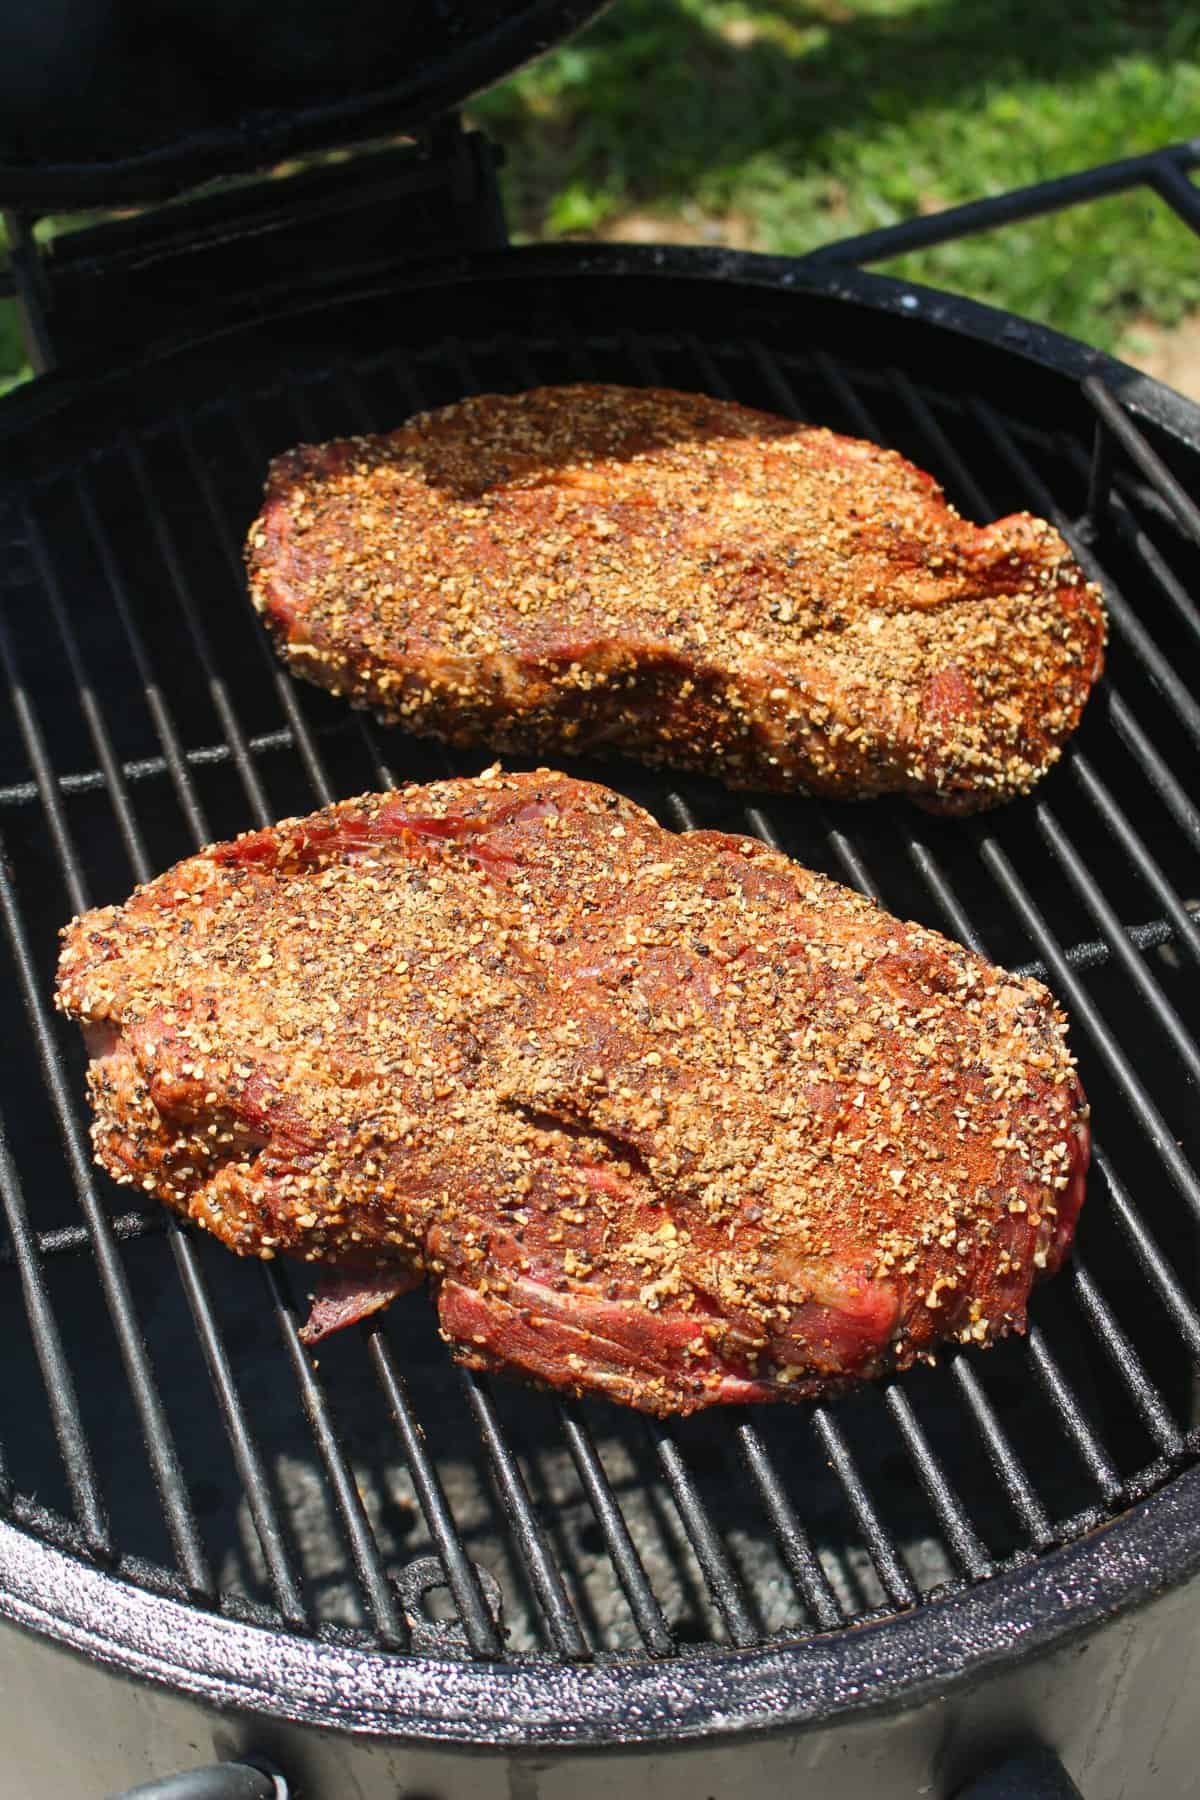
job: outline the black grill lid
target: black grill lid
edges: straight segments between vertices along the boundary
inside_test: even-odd
[[[249,172],[291,154],[417,130],[576,30],[602,9],[608,0],[298,0],[266,7],[253,0],[41,0],[41,4],[0,8],[0,200],[31,211],[160,198],[221,174]]]

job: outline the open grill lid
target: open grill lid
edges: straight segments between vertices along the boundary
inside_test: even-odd
[[[50,0],[45,6],[8,8],[0,20],[0,200],[26,212],[159,199],[223,174],[247,173],[294,154],[418,130],[569,35],[605,7],[607,0],[307,0],[264,8],[248,0]]]

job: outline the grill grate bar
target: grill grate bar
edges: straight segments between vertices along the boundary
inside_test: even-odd
[[[1086,1469],[1110,1508],[1122,1498],[1123,1484],[1095,1429],[1039,1326],[1030,1324],[1026,1339],[1031,1360],[1045,1392],[1059,1415],[1077,1450]]]
[[[1067,758],[1073,777],[1124,851],[1132,864],[1152,888],[1166,912],[1177,940],[1200,962],[1200,924],[1193,912],[1168,881],[1161,867],[1142,837],[1131,824],[1105,784],[1082,753],[1076,751]],[[1076,953],[1067,950],[1067,960],[1076,961]]]
[[[846,834],[831,824],[823,808],[815,807],[827,840],[848,882],[864,895],[880,905],[884,905],[883,892],[867,868],[861,856]]]
[[[687,1536],[732,1642],[739,1647],[750,1647],[760,1642],[762,1635],[750,1611],[743,1588],[700,1497],[685,1460],[668,1427],[658,1420],[645,1420],[645,1426]]]
[[[15,719],[32,770],[58,862],[62,869],[73,912],[82,912],[88,905],[87,892],[81,868],[73,849],[45,740],[34,714],[27,690],[16,666],[6,622],[0,617],[0,663],[3,667]]]
[[[86,1222],[106,1306],[112,1321],[172,1545],[190,1592],[205,1603],[211,1602],[213,1587],[174,1443],[143,1340],[128,1281],[92,1179],[84,1137],[71,1101],[71,1087],[41,992],[41,985],[5,856],[0,847],[0,908],[18,970],[26,1013],[30,1021],[48,1092],[64,1139],[79,1204]],[[74,866],[74,885],[83,890],[82,872]]]
[[[383,1566],[350,1471],[345,1464],[323,1393],[309,1368],[310,1381],[299,1383],[301,1402],[330,1477],[357,1571],[369,1570],[363,1585],[382,1646],[391,1648],[404,1642],[404,1626],[391,1596]],[[178,799],[199,848],[209,841],[212,833],[193,785],[177,729],[165,699],[157,689],[158,702],[153,714]],[[153,677],[144,639],[128,604],[122,579],[96,506],[90,503],[89,522],[102,553],[112,595],[138,673],[149,693]],[[283,1544],[265,1479],[255,1480],[251,1460],[238,1460],[249,1447],[249,1435],[222,1406],[223,1419],[239,1469],[250,1476],[247,1498],[257,1525],[261,1516],[267,1535],[263,1548],[269,1571]],[[263,1271],[290,1361],[305,1357],[289,1314],[281,1306],[281,1292],[275,1272],[263,1264]],[[247,800],[261,825],[270,822],[261,790],[256,783],[246,785]],[[146,504],[155,511],[153,492],[146,488]],[[147,860],[139,839],[138,858],[143,865]],[[240,771],[242,765],[233,744],[229,746]]]
[[[883,443],[886,437],[872,413],[840,367],[826,351],[817,348],[812,355],[812,364],[834,396],[856,431],[876,443]]]
[[[479,1376],[465,1369],[462,1373],[464,1392],[489,1460],[492,1475],[521,1558],[558,1654],[569,1660],[588,1660],[591,1654],[575,1610],[553,1556],[515,1456],[506,1439],[488,1388]]]
[[[908,841],[909,854],[954,935],[963,943],[978,954],[986,956],[987,950],[984,940],[960,902],[933,852],[913,834]]]
[[[123,779],[127,784],[158,778],[169,772],[165,757],[155,756],[122,761],[117,765]],[[106,784],[105,772],[101,769],[58,773],[56,780],[60,793],[70,794],[103,790]],[[7,783],[0,787],[0,806],[20,806],[40,803],[35,781]],[[275,732],[251,736],[247,741],[254,754],[293,748],[293,735],[287,728]],[[186,762],[193,767],[222,763],[233,760],[227,746],[221,744],[192,748],[185,752]]]
[[[298,750],[308,780],[322,806],[329,806],[335,797],[308,721],[304,718],[295,686],[284,672],[260,629],[253,635],[268,669],[268,677],[288,724],[288,740]],[[178,432],[191,473],[204,499],[236,590],[243,588],[243,566],[239,544],[230,519],[220,502],[188,421],[179,421]],[[266,468],[266,455],[262,455],[252,422],[241,407],[237,407],[233,420],[247,454],[255,458],[255,468]],[[254,747],[254,737],[247,741]]]
[[[1063,956],[1040,911],[996,840],[986,837],[980,847],[980,856],[1013,906],[1048,965],[1056,986],[1069,1003],[1074,1016],[1081,1022],[1143,1126],[1154,1149],[1192,1210],[1200,1217],[1200,1180],[1178,1147],[1170,1129],[1120,1045],[1118,1039]]]
[[[605,1540],[606,1547],[646,1651],[655,1656],[668,1656],[675,1651],[674,1641],[579,1407],[574,1402],[558,1401],[558,1409],[567,1444],[582,1485]]]
[[[1185,791],[1121,697],[1110,688],[1107,698],[1109,715],[1115,730],[1133,753],[1144,774],[1196,849],[1200,849],[1200,814]]]
[[[315,1369],[301,1341],[284,1275],[274,1264],[262,1264],[280,1333],[306,1416],[332,1488],[361,1587],[372,1618],[376,1641],[383,1649],[402,1650],[410,1646],[407,1625],[385,1569],[356,1482]]]
[[[312,730],[305,716],[296,687],[272,651],[264,630],[255,627],[253,634],[257,650],[269,673],[269,678],[290,727],[310,784],[321,805],[330,804],[336,797]],[[191,438],[185,434],[185,445],[194,469],[198,472],[209,509],[216,522],[235,585],[240,594],[245,586],[239,541],[225,512],[218,502],[210,480]],[[241,402],[232,408],[232,418],[244,451],[254,468],[260,472],[266,468],[267,458],[252,419]]]
[[[1200,647],[1200,612],[1186,589],[1147,534],[1137,527],[1127,504],[1120,494],[1115,494],[1109,515],[1115,524],[1119,538],[1136,555],[1139,565],[1152,575],[1158,588],[1171,605],[1176,617]],[[1111,441],[1099,426],[1103,443]]]
[[[1038,1550],[1046,1549],[1054,1540],[1054,1533],[1048,1517],[1024,1466],[1014,1449],[970,1361],[961,1352],[953,1356],[950,1365],[956,1383],[979,1432],[1000,1483],[1033,1547]]]
[[[933,447],[935,454],[934,466],[948,470],[957,488],[969,505],[974,522],[983,523],[995,517],[995,508],[941,426],[929,405],[906,374],[900,369],[889,369],[888,374],[889,385],[902,400],[926,441]]]
[[[49,604],[99,763],[103,781],[115,813],[125,848],[139,880],[145,880],[148,872],[140,852],[137,828],[113,745],[104,725],[93,686],[84,667],[62,598],[61,587],[48,553],[44,538],[32,509],[27,507],[25,515],[26,533],[41,588]]]
[[[145,1236],[162,1234],[166,1230],[168,1214],[158,1207],[153,1213],[134,1210],[118,1215],[108,1214],[109,1227],[115,1240],[119,1242],[131,1241]],[[40,1257],[71,1253],[87,1247],[90,1241],[85,1226],[67,1226],[32,1233],[32,1241]],[[12,1267],[17,1261],[13,1248],[0,1243],[0,1267]]]
[[[102,520],[90,484],[81,473],[75,482],[78,498],[104,571],[107,592],[111,598],[129,648],[173,786],[193,838],[198,845],[210,841],[211,833],[193,783],[189,767],[167,703],[150,664],[143,638],[130,606],[126,587],[107,529]]]
[[[1200,544],[1200,510],[1099,376],[1093,374],[1083,378],[1082,391],[1110,432],[1170,509],[1180,527],[1195,543]],[[1200,193],[1186,182],[1193,207],[1200,211]]]
[[[1147,1375],[1141,1360],[1076,1250],[1071,1260],[1070,1276],[1078,1299],[1096,1335],[1120,1376],[1143,1423],[1161,1451],[1171,1457],[1183,1449],[1183,1438],[1157,1388]]]
[[[283,1527],[272,1500],[266,1470],[249,1425],[201,1269],[197,1249],[177,1220],[170,1220],[169,1241],[242,1486],[261,1547],[271,1588],[281,1617],[295,1630],[308,1631],[312,1623],[294,1570]]]
[[[1101,570],[1091,551],[1055,506],[1047,514],[1072,541],[1072,547],[1081,566],[1091,580],[1103,582],[1106,611],[1111,621],[1134,650],[1154,684],[1171,704],[1176,714],[1191,737],[1200,743],[1200,706],[1168,658],[1159,648],[1137,614],[1116,584],[1111,574]]]
[[[108,1518],[79,1409],[77,1393],[42,1268],[37,1235],[31,1229],[20,1178],[0,1118],[0,1196],[11,1242],[12,1258],[18,1268],[30,1332],[45,1387],[55,1433],[75,1511],[91,1554],[102,1561],[111,1560],[114,1550]]]
[[[355,720],[358,735],[375,766],[384,787],[391,788],[400,785],[388,768],[379,747],[374,727],[363,713],[356,709]],[[303,441],[318,441],[325,435],[318,430],[306,392],[292,388],[287,394],[288,406]],[[359,387],[343,367],[339,369],[339,387],[342,394],[362,418],[369,418],[369,409]],[[265,632],[257,633],[261,650],[275,662],[267,643]],[[450,759],[443,749],[442,758],[446,775],[455,773]],[[247,443],[256,442],[251,422],[246,420]],[[281,673],[276,662],[277,674]]]
[[[370,1357],[400,1439],[419,1502],[454,1599],[471,1650],[477,1657],[494,1659],[503,1656],[503,1644],[474,1567],[455,1525],[441,1480],[423,1442],[421,1430],[410,1401],[406,1381],[397,1369],[381,1322],[376,1318],[367,1323],[365,1334]]]
[[[899,1431],[951,1549],[964,1574],[973,1579],[981,1579],[993,1571],[994,1564],[970,1522],[961,1501],[932,1449],[907,1397],[898,1383],[890,1383],[885,1390],[885,1403]]]
[[[820,1629],[831,1629],[842,1622],[842,1613],[832,1589],[767,1451],[759,1432],[750,1420],[744,1418],[736,1425],[735,1432],[744,1460],[762,1500],[788,1570],[811,1615]]]
[[[820,1404],[812,1410],[812,1424],[823,1449],[847,1497],[883,1588],[893,1606],[901,1610],[917,1603],[917,1589],[901,1561],[895,1542],[883,1523],[866,1488],[844,1435],[826,1407]]]
[[[1038,803],[1035,813],[1039,828],[1058,864],[1097,922],[1114,957],[1134,984],[1148,1009],[1169,1039],[1195,1081],[1200,1082],[1200,1049],[1146,964],[1129,942],[1114,911],[1069,837],[1045,803]]]
[[[217,667],[208,636],[190,590],[172,530],[168,527],[165,509],[158,505],[147,473],[143,454],[136,442],[124,440],[123,448],[151,521],[154,538],[167,568],[178,607],[184,620],[203,673],[208,692],[224,738],[229,747],[252,810],[260,824],[270,824],[273,815],[226,684]]]
[[[1192,1305],[1141,1217],[1126,1188],[1104,1152],[1093,1144],[1093,1164],[1102,1174],[1108,1190],[1110,1207],[1129,1239],[1135,1255],[1194,1356],[1200,1359],[1200,1312]]]
[[[1097,534],[1109,512],[1112,501],[1113,461],[1113,447],[1111,435],[1105,429],[1098,418],[1094,424],[1091,455],[1088,467],[1088,480],[1085,516],[1092,533]]]

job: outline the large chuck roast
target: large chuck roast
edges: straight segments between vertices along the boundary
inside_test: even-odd
[[[390,434],[298,449],[276,460],[248,547],[251,593],[293,670],[415,731],[541,755],[606,748],[715,774],[730,784],[855,798],[899,790],[940,811],[971,811],[1026,791],[1057,758],[1101,669],[1105,626],[1101,603],[1053,526],[1022,513],[981,528],[962,521],[931,478],[893,452],[731,403],[668,391],[583,385],[475,398],[414,419]]]
[[[675,835],[615,793],[553,773],[483,776],[361,797],[210,849],[67,928],[57,998],[89,1033],[95,1152],[112,1176],[159,1195],[242,1254],[298,1256],[334,1275],[308,1326],[312,1339],[428,1277],[444,1335],[462,1360],[669,1414],[716,1403],[817,1396],[909,1363],[947,1337],[983,1344],[1023,1324],[1031,1282],[1063,1259],[1082,1200],[1088,1155],[1087,1111],[1050,995],[750,840],[705,831]]]

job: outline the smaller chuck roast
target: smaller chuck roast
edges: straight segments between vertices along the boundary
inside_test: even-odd
[[[1023,513],[980,528],[961,520],[930,476],[878,446],[701,395],[582,384],[479,397],[413,419],[392,433],[300,448],[276,460],[248,547],[251,594],[292,670],[414,731],[541,756],[609,749],[715,775],[729,784],[851,798],[903,791],[935,811],[970,812],[1027,791],[1058,757],[1101,670],[1106,620],[1100,600],[1052,525]]]
[[[325,1277],[307,1331],[311,1340],[427,1278],[446,1339],[462,1361],[667,1414],[718,1403],[815,1397],[910,1364],[947,1338],[984,1344],[1023,1325],[1031,1283],[1063,1260],[1083,1197],[1089,1142],[1086,1107],[1050,994],[751,840],[708,832],[671,834],[618,794],[553,773],[503,775],[364,796],[209,849],[66,929],[57,1000],[88,1032],[96,1156],[113,1177],[156,1194],[243,1255],[302,1257]]]

